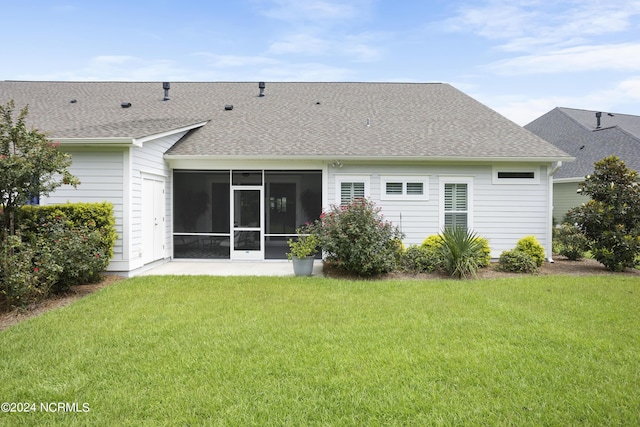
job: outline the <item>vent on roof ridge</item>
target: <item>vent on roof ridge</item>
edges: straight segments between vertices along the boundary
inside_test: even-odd
[[[226,111],[230,111],[233,110],[233,105],[231,104],[226,104],[224,108]]]
[[[259,82],[259,91],[260,89],[259,97],[264,97],[265,95],[265,82]]]
[[[73,103],[77,103],[77,100],[76,99],[72,99],[71,98],[70,103],[75,104]]]
[[[121,105],[122,108],[127,108],[131,107],[132,104],[129,102],[122,102]]]
[[[163,101],[167,101],[170,100],[169,96],[170,82],[163,82],[164,96]]]

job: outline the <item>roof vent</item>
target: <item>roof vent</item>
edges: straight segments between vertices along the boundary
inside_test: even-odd
[[[163,101],[167,101],[170,99],[169,96],[170,82],[163,82],[164,96]]]
[[[127,108],[131,107],[132,104],[129,102],[122,102],[121,105],[122,108]]]
[[[224,108],[226,111],[230,111],[233,110],[233,105],[231,104],[226,104]]]
[[[73,103],[77,103],[77,100],[76,99],[72,99],[71,98],[70,103],[75,104]]]
[[[597,122],[596,129],[600,129],[601,127],[601,120],[602,112],[596,112],[595,114]]]
[[[259,82],[259,91],[260,89],[259,97],[264,97],[265,95],[264,90],[265,92],[265,82]]]

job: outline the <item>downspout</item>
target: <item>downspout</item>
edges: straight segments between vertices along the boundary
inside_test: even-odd
[[[548,204],[547,227],[547,231],[548,235],[547,240],[547,246],[546,251],[548,255],[547,261],[551,263],[555,263],[552,257],[553,253],[553,185],[553,177],[562,166],[562,161],[558,161],[551,169],[548,173]]]

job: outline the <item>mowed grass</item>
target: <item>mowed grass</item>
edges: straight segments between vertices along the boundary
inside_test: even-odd
[[[33,402],[38,405],[35,413],[0,413],[0,425],[227,425],[231,426],[330,425],[640,425],[640,280],[616,276],[584,277],[553,276],[477,281],[353,281],[316,278],[140,277],[123,281],[64,308],[0,332],[0,395],[2,402]],[[40,402],[89,404],[89,412],[48,412],[40,410]]]

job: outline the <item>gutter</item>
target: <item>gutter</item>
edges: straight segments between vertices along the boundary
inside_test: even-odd
[[[562,166],[562,161],[557,161],[555,165],[548,171],[548,207],[547,222],[548,220],[547,229],[548,231],[547,246],[546,250],[548,255],[547,261],[554,264],[553,255],[553,187],[554,182],[553,177],[558,171]]]

